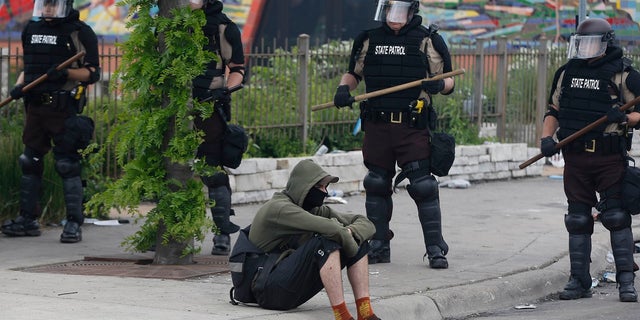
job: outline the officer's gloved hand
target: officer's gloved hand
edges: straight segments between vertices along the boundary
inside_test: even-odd
[[[627,116],[624,111],[619,111],[621,110],[617,107],[612,107],[607,113],[607,120],[609,123],[613,123],[626,124],[628,120]]]
[[[48,69],[46,75],[47,73],[47,80],[54,81],[66,80],[68,77],[68,69],[66,68],[60,69],[62,70],[57,70],[58,65],[55,65]]]
[[[423,90],[431,94],[436,94],[444,90],[445,84],[443,79],[439,79],[441,80],[432,80],[422,81],[421,86]]]
[[[224,88],[220,88],[212,90],[212,95],[215,102],[221,104],[230,104],[231,100],[231,94],[228,88],[226,87],[222,87]]]
[[[337,87],[336,92],[334,96],[334,105],[338,108],[345,107],[347,106],[352,107],[352,103],[354,102],[354,99],[350,94],[348,85],[341,85]]]
[[[10,95],[12,99],[17,100],[23,97],[24,97],[24,93],[22,91],[23,87],[24,89],[25,84],[23,83],[24,84],[19,84],[12,88],[10,92]]]
[[[551,136],[548,136],[541,139],[541,144],[540,149],[542,154],[546,157],[550,157],[557,153],[560,150],[556,149],[556,143]]]

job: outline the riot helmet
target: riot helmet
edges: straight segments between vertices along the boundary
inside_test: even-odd
[[[569,42],[568,57],[570,59],[588,59],[600,56],[605,53],[607,47],[612,45],[615,38],[615,34],[610,24],[605,19],[597,18],[588,18],[579,24],[575,34],[572,35]]]
[[[412,16],[418,12],[419,4],[419,0],[378,0],[374,21],[398,23],[406,23],[410,20]]]
[[[33,18],[54,19],[66,18],[69,14],[73,8],[73,0],[35,0],[34,4],[33,13]]]

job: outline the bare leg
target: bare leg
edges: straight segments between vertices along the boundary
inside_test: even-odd
[[[343,289],[341,268],[340,261],[340,253],[338,249],[329,254],[328,258],[320,270],[320,276],[326,292],[328,296],[331,306],[335,306],[344,302],[344,293]]]
[[[368,258],[366,254],[361,259],[347,269],[347,275],[353,291],[356,300],[365,297],[369,297],[369,285],[368,262]]]

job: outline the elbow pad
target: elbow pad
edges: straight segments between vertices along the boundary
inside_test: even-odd
[[[552,116],[557,119],[558,119],[559,115],[559,111],[554,108],[551,106],[549,106],[546,113],[544,115],[543,119],[547,117],[548,116]]]
[[[245,67],[243,66],[234,66],[229,69],[230,71],[230,73],[237,73],[241,74],[243,78],[242,77],[242,82],[244,85],[245,81]]]
[[[92,66],[95,70],[96,71],[92,71],[91,67],[87,66],[85,68],[90,72],[88,84],[92,84],[100,80],[101,76],[101,71],[100,67],[96,66]]]

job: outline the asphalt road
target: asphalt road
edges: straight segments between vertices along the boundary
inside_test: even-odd
[[[640,319],[640,303],[623,303],[618,301],[618,291],[615,283],[606,282],[600,281],[599,285],[593,289],[593,298],[567,301],[557,299],[559,294],[555,294],[537,302],[533,302],[528,306],[524,304],[505,309],[464,318],[466,320],[503,320],[507,319],[512,320],[603,320],[636,320]],[[635,287],[640,289],[640,280],[636,277]]]

